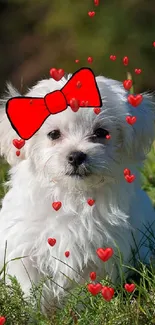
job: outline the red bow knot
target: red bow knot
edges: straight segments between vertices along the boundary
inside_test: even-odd
[[[10,122],[12,126],[18,134],[22,139],[27,140],[33,136],[39,129],[44,122],[50,114],[56,114],[61,112],[68,108],[66,107],[70,105],[72,100],[75,99],[80,107],[87,107],[101,107],[102,103],[100,95],[94,75],[91,69],[83,68],[73,74],[69,80],[61,90],[57,90],[47,94],[44,98],[28,97],[17,97],[9,99],[6,106],[6,113]],[[80,80],[81,87],[77,87]]]
[[[65,96],[61,90],[57,90],[57,91],[52,92],[46,95],[44,98],[45,103],[50,114],[55,114],[64,110],[67,108],[67,102]]]

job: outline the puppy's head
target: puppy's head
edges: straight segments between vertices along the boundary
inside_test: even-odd
[[[143,161],[151,145],[154,138],[154,113],[155,107],[151,98],[147,95],[143,95],[143,103],[136,108],[132,108],[127,102],[127,94],[119,82],[101,77],[96,77],[103,103],[100,114],[95,114],[93,108],[80,108],[78,112],[74,113],[69,106],[66,111],[49,117],[44,123],[38,132],[28,141],[22,150],[20,157],[16,157],[16,151],[12,144],[13,138],[19,138],[11,127],[10,123],[7,119],[4,109],[4,101],[2,101],[2,105],[0,121],[0,140],[1,154],[3,154],[11,165],[17,164],[23,159],[29,159],[32,163],[33,169],[37,177],[42,180],[59,182],[62,184],[75,184],[85,184],[93,186],[101,182],[107,182],[118,177],[119,173],[122,172],[122,166],[126,164],[138,164]],[[41,97],[52,91],[62,88],[67,80],[63,79],[58,83],[51,79],[42,81],[35,86],[27,95],[37,97]],[[137,120],[135,124],[131,126],[125,121],[128,115],[136,116]],[[11,90],[11,97],[18,95]]]

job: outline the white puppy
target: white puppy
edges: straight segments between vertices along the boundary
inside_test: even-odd
[[[44,287],[44,295],[50,300],[54,296],[59,299],[64,293],[63,288],[70,288],[73,284],[68,278],[80,282],[84,279],[88,280],[90,271],[96,271],[102,278],[107,274],[111,275],[112,281],[116,281],[120,264],[118,249],[122,253],[124,264],[134,264],[131,260],[133,252],[143,261],[149,262],[152,253],[151,248],[153,242],[150,235],[150,224],[154,230],[155,214],[149,198],[141,189],[140,176],[139,170],[154,139],[155,134],[154,121],[155,106],[150,96],[144,94],[142,104],[135,108],[127,103],[127,93],[119,82],[104,78],[100,76],[96,78],[103,103],[100,115],[95,114],[93,108],[80,108],[78,112],[73,112],[70,107],[58,114],[50,116],[35,135],[29,140],[21,150],[21,155],[17,157],[15,148],[12,143],[12,139],[19,138],[11,126],[5,112],[5,103],[11,97],[20,96],[10,85],[8,97],[1,100],[0,121],[0,143],[1,155],[4,155],[11,166],[10,174],[9,189],[3,200],[0,215],[0,269],[3,265],[5,243],[7,240],[7,261],[19,257],[28,256],[20,260],[13,261],[8,264],[8,273],[16,276],[20,283],[24,292],[28,294],[33,281],[36,285],[43,275],[51,277]],[[26,96],[43,97],[48,93],[62,88],[67,80],[63,78],[58,82],[51,79],[41,81],[26,94]],[[96,253],[96,248],[112,247],[115,253],[113,257],[106,262],[101,261]],[[124,168],[129,168],[136,177],[135,182],[129,183],[124,178]],[[137,122],[132,126],[127,123],[125,118],[129,115],[137,116]],[[57,211],[53,209],[52,202],[62,202],[61,208]],[[56,243],[53,247],[48,244],[48,238],[56,238]],[[91,198],[96,201],[92,207],[86,201]],[[64,255],[66,251],[70,252],[69,258]],[[111,135],[111,139],[106,139],[107,134]],[[148,231],[145,237],[146,227]]]

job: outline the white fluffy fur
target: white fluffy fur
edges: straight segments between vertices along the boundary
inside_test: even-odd
[[[48,307],[47,298],[50,303],[54,296],[59,299],[64,293],[63,287],[68,289],[74,284],[66,278],[68,277],[80,283],[84,279],[88,280],[90,271],[96,271],[98,275],[103,276],[108,273],[115,282],[118,275],[119,262],[117,244],[123,256],[124,264],[131,263],[132,251],[136,249],[132,233],[139,248],[139,257],[147,262],[152,253],[146,238],[142,240],[142,232],[146,232],[145,225],[152,224],[155,220],[154,210],[148,197],[141,189],[139,170],[155,137],[154,120],[155,106],[151,97],[145,94],[142,104],[136,108],[132,108],[127,102],[127,93],[119,82],[99,76],[96,78],[103,102],[102,110],[99,115],[95,115],[92,108],[80,108],[76,114],[69,107],[66,111],[48,118],[37,133],[29,140],[21,150],[21,157],[16,157],[16,149],[12,144],[13,138],[19,138],[11,126],[5,113],[5,104],[7,99],[19,95],[10,85],[8,96],[1,100],[0,117],[0,153],[5,156],[11,167],[10,173],[9,190],[3,200],[0,215],[0,269],[3,265],[5,241],[7,240],[7,260],[21,256],[29,256],[21,260],[8,263],[8,273],[17,277],[25,293],[29,294],[31,283],[29,276],[36,285],[43,275],[52,277],[52,281],[48,280],[44,288],[44,305]],[[67,161],[67,155],[73,150],[80,150],[88,154],[87,166],[81,166],[81,172],[88,167],[92,172],[91,176],[79,180],[65,175],[71,168]],[[64,86],[67,81],[64,77],[61,81],[57,82],[52,79],[42,80],[25,95],[39,97]],[[108,130],[112,138],[99,143],[94,143],[88,140],[96,124]],[[100,247],[113,247],[116,255],[104,264],[97,256],[96,249]],[[130,184],[125,181],[123,173],[124,168],[129,168],[136,177],[136,181]],[[54,141],[48,139],[47,134],[54,129],[60,129],[63,137]],[[138,121],[132,126],[128,125],[125,119],[128,114],[136,115]],[[53,201],[62,201],[62,207],[57,213],[52,207]],[[54,247],[50,247],[47,242],[48,237],[56,238],[57,242]],[[96,204],[91,207],[87,203],[87,198],[93,198]],[[63,255],[66,250],[71,251],[68,259]],[[81,273],[81,277],[77,273]]]

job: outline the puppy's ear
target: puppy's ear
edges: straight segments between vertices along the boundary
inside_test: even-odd
[[[132,125],[132,126],[126,123],[124,127],[125,137],[125,145],[129,155],[130,156],[136,161],[141,161],[145,159],[146,155],[150,150],[152,144],[155,139],[155,101],[152,95],[146,93],[142,94],[143,98],[142,102],[139,106],[135,107],[130,106],[132,105],[127,104],[127,112],[126,116],[131,115],[136,117],[136,123]]]
[[[20,95],[9,83],[7,86],[7,91],[5,96],[1,99],[0,100],[0,155],[5,157],[7,161],[11,166],[15,165],[21,161],[24,157],[24,146],[20,151],[20,156],[16,156],[16,152],[18,149],[14,147],[13,142],[12,144],[13,139],[20,139],[16,132],[15,131],[12,127],[7,116],[6,111],[6,104],[9,99],[13,97],[20,96]]]
[[[114,119],[117,126],[120,131],[118,141],[118,150],[121,154],[123,159],[131,160],[131,162],[142,162],[145,158],[150,149],[152,144],[155,139],[155,99],[152,94],[148,94],[146,93],[142,94],[143,98],[142,102],[139,106],[135,107],[131,106],[128,102],[128,92],[124,88],[121,82],[106,78],[101,76],[96,78],[100,91],[103,101],[103,105]],[[136,116],[136,123],[132,125],[129,125],[126,120],[127,116]],[[106,116],[106,109],[103,114]]]

